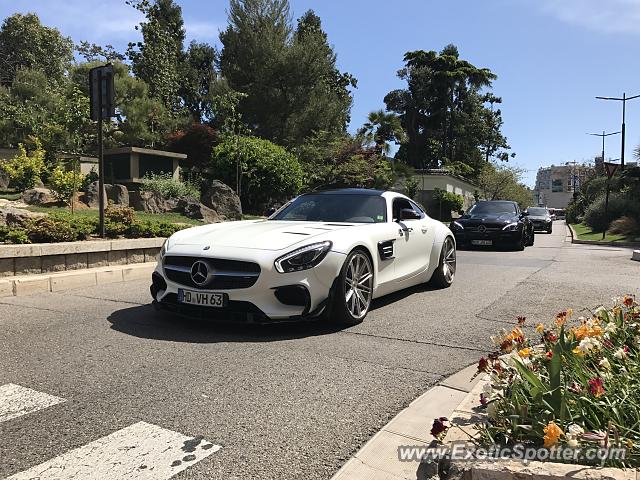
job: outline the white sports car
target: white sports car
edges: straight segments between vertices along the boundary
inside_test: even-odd
[[[341,189],[301,195],[286,204],[267,219],[210,224],[180,231],[170,237],[162,248],[157,267],[152,276],[151,292],[155,306],[191,316],[248,321],[269,321],[299,320],[324,316],[330,320],[348,324],[360,323],[369,311],[372,299],[425,282],[440,288],[451,286],[456,270],[456,246],[454,236],[444,224],[428,217],[420,206],[403,194],[363,189]]]

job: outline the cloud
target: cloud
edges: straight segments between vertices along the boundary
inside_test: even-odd
[[[220,25],[216,23],[205,22],[201,21],[193,21],[185,20],[185,30],[188,39],[193,39],[198,41],[217,40],[220,28]]]
[[[640,34],[640,0],[527,0],[528,3],[534,5],[544,13],[566,23],[587,28],[594,31],[610,33]]]

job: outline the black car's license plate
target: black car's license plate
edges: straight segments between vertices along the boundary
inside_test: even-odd
[[[491,246],[493,242],[491,241],[493,240],[473,240],[471,241],[472,245],[485,246]]]
[[[227,306],[227,295],[219,292],[204,292],[179,289],[178,292],[178,301],[181,303],[193,305],[220,308]]]

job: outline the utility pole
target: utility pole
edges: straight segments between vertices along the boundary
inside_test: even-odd
[[[626,105],[626,101],[635,99],[640,97],[640,95],[637,95],[629,97],[628,98],[624,92],[622,98],[612,97],[607,97],[595,96],[596,99],[608,100],[621,101],[623,106],[622,113],[621,143],[621,154],[620,161],[621,159],[620,167],[621,171],[624,171],[625,163],[625,123]]]

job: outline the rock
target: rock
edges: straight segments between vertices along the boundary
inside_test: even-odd
[[[92,208],[99,208],[99,193],[98,195],[99,187],[99,182],[95,181],[90,184],[87,189],[83,197],[83,202]],[[106,192],[106,185],[103,193],[106,207],[108,199]]]
[[[175,211],[179,211],[178,206],[178,200],[172,199],[166,199],[156,192],[148,191],[129,192],[129,203],[135,210],[153,213],[163,213]]]
[[[0,169],[0,190],[5,190],[9,187],[10,179],[9,175],[1,168]]]
[[[177,208],[183,215],[189,218],[203,220],[207,223],[217,223],[223,221],[216,211],[204,205],[194,198],[183,198],[178,201]]]
[[[30,189],[23,192],[22,197],[23,201],[27,204],[32,205],[40,205],[53,203],[57,203],[58,201],[49,189],[45,188],[38,187],[36,188]]]
[[[129,206],[130,202],[129,192],[126,186],[119,184],[115,184],[113,185],[105,185],[105,188],[108,200],[112,202],[116,205]]]
[[[240,199],[233,189],[218,180],[214,180],[204,189],[200,199],[203,204],[207,207],[214,210],[221,217],[225,219],[242,219],[242,208]]]
[[[31,219],[35,219],[45,217],[46,213],[32,212],[28,210],[6,206],[0,208],[0,226],[19,227],[24,226],[27,221]]]

